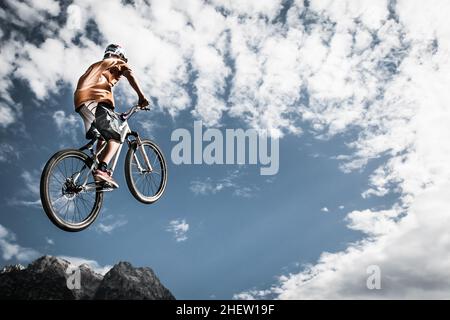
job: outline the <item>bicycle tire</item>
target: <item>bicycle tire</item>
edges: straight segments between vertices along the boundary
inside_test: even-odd
[[[167,166],[165,158],[161,150],[155,143],[150,140],[142,140],[142,144],[145,146],[149,146],[157,155],[159,159],[161,167],[161,174],[162,176],[160,185],[157,192],[152,196],[147,196],[142,193],[137,187],[136,182],[133,178],[132,173],[132,168],[133,156],[137,149],[137,142],[134,142],[131,144],[126,156],[125,163],[125,168],[124,168],[127,185],[131,193],[136,199],[142,203],[147,204],[151,204],[155,202],[160,199],[164,192],[167,184]]]
[[[90,166],[90,158],[84,152],[74,149],[65,149],[67,150],[62,150],[54,154],[47,162],[42,173],[40,183],[40,194],[42,206],[47,216],[55,226],[65,231],[72,232],[77,232],[83,230],[91,225],[97,217],[100,211],[103,201],[103,193],[99,191],[96,191],[94,206],[86,218],[80,223],[72,224],[60,218],[57,212],[52,207],[49,192],[49,182],[50,174],[60,161],[70,156],[76,157],[85,162],[86,165]]]

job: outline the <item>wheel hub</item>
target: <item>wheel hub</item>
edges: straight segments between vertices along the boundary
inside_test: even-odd
[[[66,199],[70,200],[74,199],[77,194],[81,191],[81,188],[79,186],[75,185],[72,179],[71,178],[67,178],[62,188],[62,193]]]

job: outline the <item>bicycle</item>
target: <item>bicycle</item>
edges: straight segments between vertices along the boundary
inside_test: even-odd
[[[99,132],[90,142],[78,149],[67,149],[57,152],[48,160],[41,175],[40,188],[41,201],[45,212],[49,219],[58,227],[65,231],[74,232],[80,231],[90,226],[98,216],[102,205],[104,192],[112,191],[113,189],[95,181],[93,175],[99,164],[98,156],[106,146],[106,142],[97,152],[94,152],[94,146],[101,136]],[[128,124],[128,119],[137,112],[143,110],[150,110],[136,105],[125,112],[118,115],[122,121],[120,126],[121,138],[120,145],[112,161],[111,174],[113,174],[123,146],[126,140],[128,147],[124,167],[126,182],[131,194],[139,201],[145,204],[151,204],[160,199],[167,185],[167,166],[163,153],[156,143],[150,140],[140,138],[138,133],[131,130]],[[90,156],[84,151],[89,150]]]

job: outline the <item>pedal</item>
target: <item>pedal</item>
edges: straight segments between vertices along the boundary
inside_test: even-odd
[[[104,187],[102,188],[98,191],[105,192],[110,192],[114,190],[115,190],[115,188],[109,187]]]
[[[110,192],[116,189],[106,182],[100,182],[102,183],[97,182],[97,190],[103,192]]]

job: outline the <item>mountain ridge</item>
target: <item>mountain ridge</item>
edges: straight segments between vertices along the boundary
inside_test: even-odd
[[[96,272],[87,264],[76,265],[62,258],[46,255],[35,260],[26,267],[19,264],[2,267],[0,271],[0,299],[41,300],[119,300],[174,300],[175,298],[172,294],[160,281],[151,268],[147,267],[133,267],[131,263],[125,261],[121,261],[115,265],[104,275]]]

